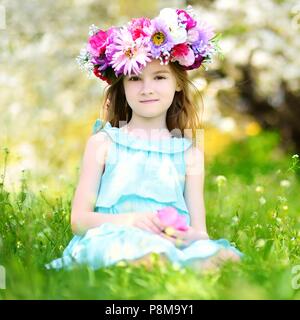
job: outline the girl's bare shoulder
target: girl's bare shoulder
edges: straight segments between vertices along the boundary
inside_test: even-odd
[[[105,163],[106,163],[107,156],[109,147],[112,142],[111,138],[109,136],[106,132],[102,131],[100,131],[96,133],[89,137],[89,140],[91,140],[91,143],[95,146],[95,150],[96,150],[103,155],[104,155]]]
[[[108,134],[104,131],[100,131],[96,133],[91,136],[90,139],[92,139],[95,143],[99,142],[97,143],[101,143],[110,144],[108,143],[112,140],[111,139]]]

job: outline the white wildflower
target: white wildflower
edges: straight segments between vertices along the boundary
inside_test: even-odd
[[[215,178],[217,179],[215,179],[218,186],[221,187],[221,186],[226,184],[227,180],[227,178],[225,176],[221,175],[220,175]]]
[[[86,48],[82,48],[80,51],[80,54],[76,57],[76,61],[78,64],[80,69],[84,71],[87,71],[89,76],[93,73],[94,67],[93,63],[91,61],[92,58],[90,53],[88,52]]]
[[[266,202],[266,200],[263,196],[259,198],[259,201],[261,205],[264,205]]]
[[[99,31],[99,27],[95,26],[97,25],[92,24],[89,28],[89,36],[93,36],[95,34]]]
[[[287,202],[287,198],[285,197],[279,196],[277,197],[280,202],[282,203],[286,203]]]
[[[283,180],[281,181],[280,182],[280,186],[286,188],[290,187],[291,184],[289,180]]]
[[[282,219],[278,217],[277,216],[276,220],[280,225],[282,223]]]
[[[258,248],[263,248],[265,246],[266,242],[264,239],[258,239],[256,242],[255,247]]]
[[[239,217],[237,216],[233,216],[232,219],[232,223],[234,224],[238,224],[239,222]]]
[[[264,187],[260,186],[257,186],[255,190],[257,193],[261,193],[264,192]]]

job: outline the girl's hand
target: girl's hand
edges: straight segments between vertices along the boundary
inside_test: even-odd
[[[135,212],[129,214],[129,217],[127,221],[127,225],[128,225],[142,229],[156,234],[162,234],[162,233],[165,228],[165,227],[160,221],[158,217],[156,212]]]
[[[170,227],[165,228],[164,232],[161,235],[162,237],[167,239],[172,242],[178,247],[187,246],[191,244],[193,242],[197,240],[206,240],[210,238],[206,232],[201,232],[192,227],[189,226],[187,231],[180,231]]]

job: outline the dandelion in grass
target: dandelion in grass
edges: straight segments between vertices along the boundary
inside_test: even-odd
[[[263,248],[266,244],[266,243],[265,239],[258,239],[255,244],[255,246],[258,250],[259,249]]]
[[[259,198],[259,202],[262,206],[266,204],[267,201],[266,200],[263,196]]]
[[[226,185],[227,181],[227,178],[225,176],[221,175],[220,175],[216,177],[215,180],[218,186],[218,187],[222,187],[222,186]]]
[[[256,192],[259,193],[263,193],[264,191],[264,187],[262,186],[257,186],[255,189]]]
[[[291,184],[289,180],[283,180],[281,181],[280,182],[280,186],[284,188],[289,188]]]

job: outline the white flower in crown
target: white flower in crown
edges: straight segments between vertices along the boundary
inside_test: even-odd
[[[175,45],[180,43],[184,43],[187,39],[187,32],[184,24],[179,24],[178,21],[178,16],[175,9],[167,8],[160,10],[159,18],[168,26],[170,33],[170,34]]]

